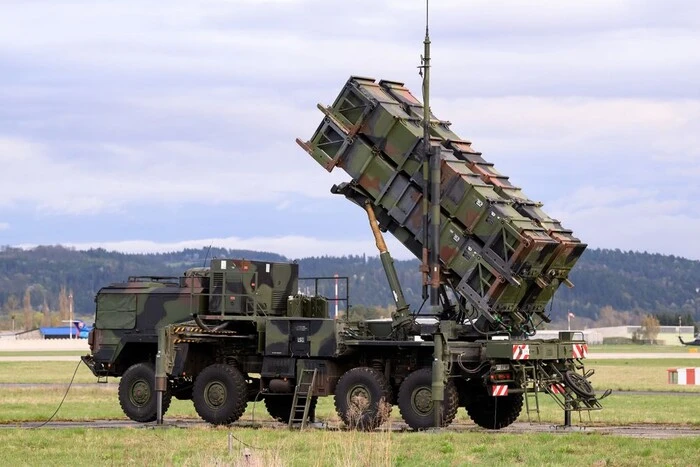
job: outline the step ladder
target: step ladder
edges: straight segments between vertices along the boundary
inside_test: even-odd
[[[291,429],[294,423],[300,423],[300,429],[304,429],[307,423],[308,419],[311,402],[313,394],[313,389],[317,372],[316,368],[312,369],[302,369],[296,386],[291,408],[288,427]],[[296,417],[299,412],[303,414],[301,418]],[[303,403],[299,401],[303,399]]]
[[[523,365],[522,370],[522,375],[524,383],[523,389],[524,389],[525,410],[529,423],[531,414],[536,414],[537,422],[541,422],[540,415],[539,399],[538,396],[540,390],[536,373],[536,368],[534,365],[528,366]]]

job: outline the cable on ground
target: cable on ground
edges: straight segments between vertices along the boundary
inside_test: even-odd
[[[61,401],[53,414],[45,421],[38,425],[30,427],[31,429],[40,428],[46,425],[51,422],[62,406],[73,383],[79,367],[82,362],[79,361],[74,371],[73,375],[65,392]]]

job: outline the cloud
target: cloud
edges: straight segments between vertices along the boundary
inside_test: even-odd
[[[328,243],[327,251],[357,251],[366,239],[341,241],[299,219],[300,213],[314,220],[343,217],[345,200],[330,201],[329,186],[347,179],[338,169],[329,175],[293,143],[295,137],[309,139],[322,117],[315,103],[330,104],[349,75],[356,74],[403,81],[419,96],[420,84],[416,69],[422,49],[424,21],[423,2],[387,1],[331,2],[319,0],[230,1],[184,2],[45,2],[5,2],[0,20],[0,167],[0,217],[13,227],[5,234],[13,244],[40,237],[50,244],[66,214],[77,239],[140,238],[159,246],[158,219],[178,225],[177,234],[183,239],[207,237],[206,227],[217,223],[188,213],[219,207],[223,217],[248,219],[260,212],[271,212],[279,223],[258,222],[234,239],[264,239],[295,252],[295,238]],[[700,217],[696,201],[700,195],[700,47],[700,4],[687,0],[592,0],[584,3],[543,0],[469,1],[449,0],[431,3],[432,71],[432,108],[501,171],[594,246],[693,252],[694,240],[687,238]],[[132,217],[149,212],[151,228],[140,227]],[[294,220],[293,237],[278,237],[280,224],[289,226]],[[665,234],[654,225],[664,223]]]
[[[566,227],[573,229],[576,236],[593,247],[666,253],[693,259],[700,260],[700,247],[695,240],[700,229],[700,212],[693,201],[698,197],[664,199],[652,188],[646,190],[615,187],[595,186],[587,186],[575,191],[571,197],[551,203],[547,212],[554,217],[563,220]]]
[[[5,169],[0,174],[0,184],[5,191],[0,203],[0,207],[26,202],[34,204],[39,211],[49,214],[94,214],[102,212],[117,212],[129,205],[167,203],[177,199],[182,202],[211,204],[224,203],[235,204],[255,202],[281,202],[294,193],[310,197],[327,196],[328,188],[332,183],[344,179],[340,172],[330,176],[323,170],[307,171],[292,164],[274,164],[279,154],[261,151],[255,154],[238,151],[229,152],[200,143],[172,141],[135,145],[105,145],[100,148],[94,148],[100,163],[77,164],[54,153],[50,147],[11,138],[0,138],[0,163]],[[300,149],[296,149],[299,165],[313,166],[314,162]]]

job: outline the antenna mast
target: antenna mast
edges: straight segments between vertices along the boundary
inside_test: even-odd
[[[426,23],[424,43],[424,52],[421,58],[422,63],[420,67],[423,78],[422,88],[423,98],[423,151],[424,155],[423,170],[424,190],[423,205],[423,241],[422,258],[423,286],[422,295],[424,300],[428,298],[428,274],[430,277],[430,306],[439,306],[440,267],[439,262],[439,234],[440,212],[439,198],[440,194],[440,162],[438,148],[433,149],[430,143],[430,117],[431,117],[429,96],[430,76],[430,47],[431,43],[429,33],[429,0],[426,0]]]

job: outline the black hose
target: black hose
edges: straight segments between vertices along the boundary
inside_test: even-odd
[[[72,377],[60,403],[54,412],[49,418],[49,419],[42,423],[36,426],[28,427],[31,429],[40,428],[48,424],[53,419],[60,409],[65,400],[68,393],[73,383],[75,377],[77,373],[79,366],[83,362],[79,361],[75,369]]]

